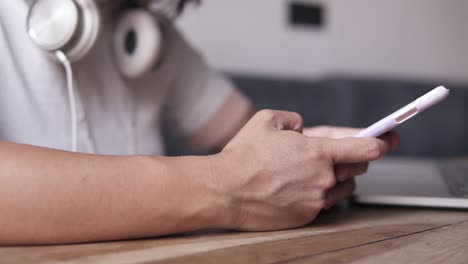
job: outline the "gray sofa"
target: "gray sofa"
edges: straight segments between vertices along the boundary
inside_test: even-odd
[[[242,91],[250,97],[258,109],[269,108],[295,111],[302,114],[306,125],[317,125],[322,124],[348,126],[365,127],[410,102],[440,84],[425,82],[369,79],[361,79],[341,77],[332,77],[317,81],[295,80],[283,80],[232,75],[232,79]],[[400,147],[393,155],[400,156],[431,157],[444,157],[464,155],[468,156],[468,121],[468,91],[468,87],[463,87],[458,85],[444,84],[451,89],[451,94],[445,102],[404,124],[397,129],[401,133],[402,143]],[[168,137],[168,152],[173,155],[186,154],[178,140]]]

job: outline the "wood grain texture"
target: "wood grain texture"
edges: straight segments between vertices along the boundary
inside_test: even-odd
[[[375,243],[371,243],[360,246],[320,255],[291,259],[285,263],[357,263],[364,264],[377,263],[381,264],[390,263],[422,263],[426,264],[439,263],[468,263],[468,221],[462,221],[462,222],[411,234],[401,236],[393,239],[383,240]]]
[[[169,237],[140,240],[78,245],[40,247],[10,247],[0,248],[0,263],[186,263],[322,263],[376,263],[403,263],[408,262],[443,263],[464,263],[459,260],[468,259],[468,226],[468,212],[456,211],[371,207],[354,207],[350,209],[326,211],[312,225],[299,229],[274,232],[250,233],[214,231],[208,232],[200,232]]]

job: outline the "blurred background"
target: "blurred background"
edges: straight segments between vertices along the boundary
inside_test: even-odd
[[[259,109],[270,108],[297,111],[303,115],[306,125],[332,125],[365,127],[408,103],[436,86],[443,84],[451,89],[451,95],[445,102],[399,127],[403,143],[394,156],[441,157],[468,155],[468,142],[465,138],[468,131],[468,78],[468,0],[394,0],[390,1],[360,0],[349,1],[333,0],[204,0],[198,8],[189,8],[177,23],[191,43],[200,50],[212,65],[232,78],[235,82],[253,101]],[[180,151],[176,144],[169,148],[172,153]]]

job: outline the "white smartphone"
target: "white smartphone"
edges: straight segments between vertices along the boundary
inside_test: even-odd
[[[423,111],[437,104],[445,99],[449,94],[449,90],[443,86],[440,86],[420,97],[411,103],[367,128],[362,131],[355,136],[360,138],[371,137],[378,137],[389,131]]]

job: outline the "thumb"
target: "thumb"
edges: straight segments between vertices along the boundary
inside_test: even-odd
[[[333,161],[335,164],[346,163],[358,163],[372,161],[376,160],[386,155],[390,148],[390,145],[386,142],[380,139],[374,138],[345,138],[341,139],[325,139],[324,146],[325,151]]]

